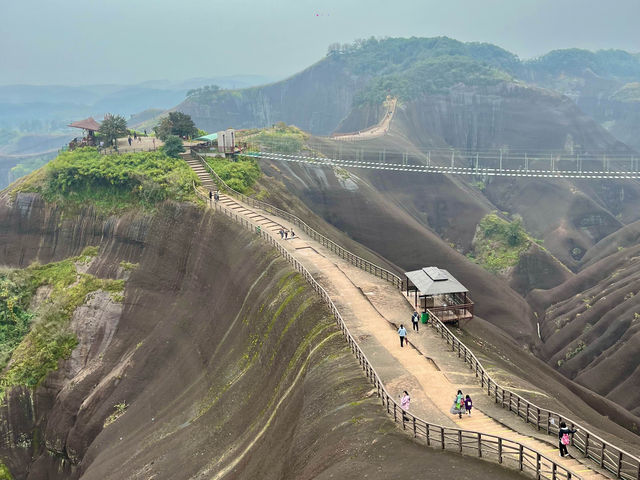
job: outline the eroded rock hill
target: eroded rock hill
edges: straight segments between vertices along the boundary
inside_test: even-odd
[[[100,217],[89,207],[76,214],[64,212],[33,194],[19,194],[12,203],[5,193],[0,206],[0,259],[5,266],[24,267],[35,261],[46,263],[75,255],[88,245],[99,246],[99,253],[89,266],[89,272],[104,278],[127,277],[123,302],[113,304],[98,294],[75,312],[72,324],[80,343],[70,358],[34,390],[13,388],[0,412],[3,443],[0,454],[16,479],[229,478],[360,478],[370,474],[382,479],[417,474],[440,478],[449,477],[452,468],[463,478],[515,478],[516,474],[479,461],[429,450],[412,442],[388,420],[323,304],[301,277],[275,251],[222,216],[188,204],[167,203],[154,215],[133,213],[119,217]]]
[[[482,191],[461,177],[355,169],[345,170],[264,160],[263,170],[304,201],[308,207],[354,239],[406,271],[429,265],[444,266],[469,289],[476,304],[476,318],[464,327],[499,350],[512,340],[518,346],[511,350],[511,360],[526,371],[533,359],[526,352],[535,352],[539,358],[567,376],[565,386],[588,401],[592,407],[630,428],[639,423],[636,410],[637,392],[626,387],[632,382],[639,366],[636,341],[634,263],[623,272],[617,271],[615,287],[610,276],[632,258],[638,230],[623,227],[624,215],[610,212],[616,204],[632,218],[638,213],[631,213],[637,182],[576,182],[560,180],[507,179],[488,182]],[[520,256],[516,266],[499,275],[490,273],[465,255],[473,250],[473,239],[478,224],[485,215],[495,210],[523,216],[525,228],[543,240],[544,249],[535,242]],[[559,380],[540,366],[535,368],[540,387],[548,391]],[[607,299],[586,312],[582,296],[592,302],[604,295]],[[597,371],[616,370],[620,374],[606,379],[593,369],[598,365]],[[618,203],[611,191],[630,192],[625,201]],[[563,311],[579,306],[576,316],[557,318]],[[394,145],[394,125],[385,145]],[[382,144],[383,140],[371,140],[367,146]],[[586,387],[596,394],[579,389],[578,385]],[[619,387],[628,392],[622,399]],[[567,307],[557,308],[567,301]],[[626,306],[616,307],[618,301]]]

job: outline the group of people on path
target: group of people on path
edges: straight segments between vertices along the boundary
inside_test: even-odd
[[[211,205],[211,201],[213,200],[216,202],[218,202],[220,198],[217,190],[216,192],[209,191],[209,202]]]
[[[407,335],[407,331],[403,324],[401,324],[398,330],[398,334],[400,338],[400,346],[404,348],[404,344],[408,342]],[[415,309],[411,317],[412,328],[414,331],[419,332],[419,326],[420,316]],[[424,312],[422,322],[425,323],[428,318],[428,313]]]
[[[140,144],[142,141],[142,137],[136,134],[138,133],[134,132],[133,137],[133,139],[132,138],[129,134],[128,138],[128,142],[129,146],[131,146],[134,139],[135,140],[137,140]]]
[[[291,239],[295,238],[295,231],[294,233],[293,229],[289,230],[282,228],[280,228],[279,232],[281,239],[285,239],[285,240],[289,239],[289,234],[291,235]]]
[[[450,410],[451,414],[457,415],[462,418],[463,413],[470,416],[473,407],[473,403],[470,395],[464,395],[462,390],[458,390],[452,406]],[[558,432],[560,456],[562,457],[569,456],[567,447],[571,442],[570,435],[576,433],[577,429],[568,428],[565,422],[561,422],[559,428]],[[403,419],[408,422],[409,418],[404,414],[409,411],[410,397],[408,393],[405,389],[400,397],[400,405],[403,412]],[[398,333],[400,340],[400,345],[402,348],[407,341],[407,331],[403,324],[401,324]],[[419,332],[419,322],[420,318],[418,313],[414,310],[411,319],[414,331]]]
[[[468,394],[465,397],[462,391],[458,390],[452,406],[449,413],[456,414],[461,418],[463,413],[471,416],[471,411],[473,407],[473,404],[472,400]]]

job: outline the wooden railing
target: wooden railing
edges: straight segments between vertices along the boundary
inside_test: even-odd
[[[488,373],[469,348],[460,341],[444,324],[434,312],[430,312],[430,324],[439,332],[442,337],[475,374],[486,393],[504,408],[517,415],[539,431],[543,431],[556,438],[560,422],[564,421],[570,427],[580,429],[573,437],[572,443],[585,457],[590,459],[622,480],[640,480],[640,459],[616,446],[590,431],[575,420],[538,406],[519,395],[499,385]],[[403,283],[400,277],[365,260],[346,250],[308,226],[297,217],[287,212],[233,190],[219,177],[202,157],[198,156],[203,164],[212,175],[219,187],[248,204],[278,216],[296,225],[311,237],[354,265],[382,279],[390,282],[398,289],[403,290]]]
[[[403,288],[402,279],[397,275],[345,249],[333,241],[318,232],[296,216],[269,204],[238,192],[230,187],[222,180],[201,155],[194,153],[203,165],[211,174],[218,188],[237,198],[246,204],[255,208],[259,208],[267,212],[280,217],[298,228],[314,240],[357,267],[382,279],[391,283],[399,289]]]
[[[596,464],[612,473],[618,478],[626,480],[636,480],[640,478],[640,459],[609,443],[574,420],[555,412],[539,407],[521,396],[499,385],[486,371],[473,352],[460,341],[444,324],[435,313],[430,311],[429,322],[436,330],[451,348],[469,367],[474,372],[482,387],[495,402],[519,417],[526,423],[530,424],[539,431],[543,431],[557,438],[560,423],[565,422],[569,427],[578,429],[577,433],[573,435],[572,444],[587,458],[593,460]]]
[[[427,446],[472,455],[499,463],[509,468],[520,470],[537,479],[557,480],[582,479],[576,473],[558,464],[551,458],[521,443],[495,435],[449,427],[431,423],[403,410],[394,398],[387,390],[381,379],[347,327],[340,313],[327,292],[298,260],[294,257],[266,230],[234,212],[220,203],[214,203],[214,207],[244,227],[258,235],[276,249],[308,282],[328,306],[349,347],[354,354],[365,375],[374,387],[387,414],[406,431]],[[196,189],[194,184],[195,191],[205,203],[209,203],[207,197]]]

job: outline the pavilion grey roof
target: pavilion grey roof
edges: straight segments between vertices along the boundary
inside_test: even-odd
[[[421,295],[437,295],[451,293],[463,293],[469,291],[446,270],[435,267],[425,267],[419,270],[409,272],[405,272],[406,277],[416,286]]]

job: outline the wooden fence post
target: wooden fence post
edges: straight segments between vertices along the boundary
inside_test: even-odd
[[[519,444],[519,457],[518,455],[519,461],[519,470],[523,471],[524,461],[524,446],[521,444]]]

